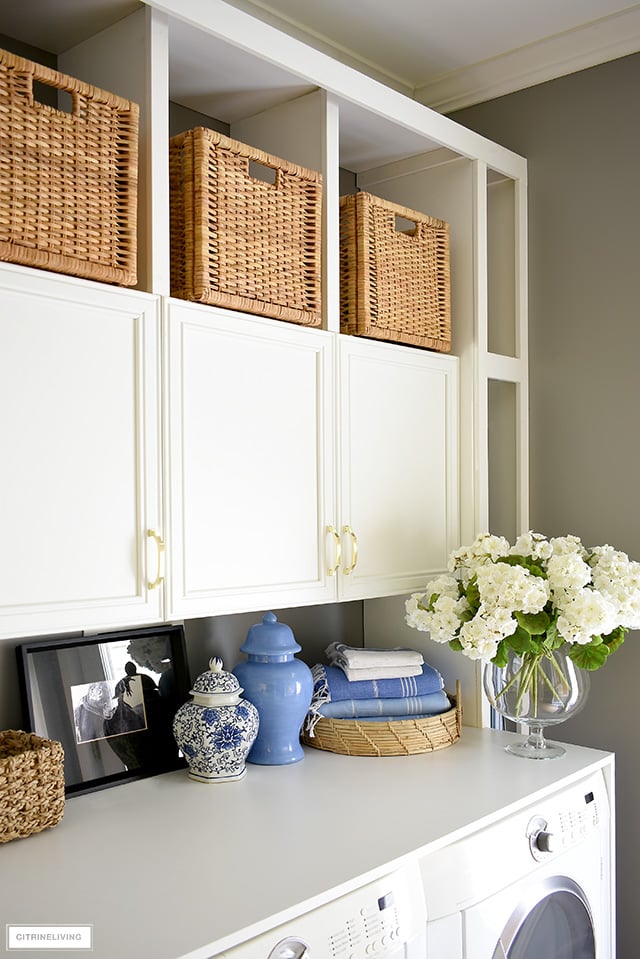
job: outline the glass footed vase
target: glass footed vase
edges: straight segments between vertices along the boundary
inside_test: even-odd
[[[575,665],[568,655],[568,646],[563,646],[547,654],[517,653],[510,651],[507,665],[502,668],[490,663],[485,664],[483,679],[484,689],[491,706],[505,718],[528,727],[529,733],[526,738],[513,742],[506,747],[507,751],[517,756],[534,759],[558,758],[567,752],[561,745],[546,740],[544,734],[545,728],[562,722],[578,713],[585,703],[589,688],[589,674]]]

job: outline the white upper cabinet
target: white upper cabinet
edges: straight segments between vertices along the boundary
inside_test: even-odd
[[[166,493],[168,512],[167,541],[168,557],[167,614],[169,618],[314,603],[333,598],[333,586],[326,571],[324,517],[333,511],[334,494],[331,456],[332,404],[331,338],[320,332],[173,300],[168,304],[166,321],[167,367]]]
[[[423,586],[430,577],[446,568],[449,551],[457,545],[459,505],[458,490],[458,359],[439,356],[424,351],[341,336],[339,340],[339,524],[342,552],[339,580],[340,596],[346,599],[366,598],[410,592]]]
[[[3,451],[3,492],[0,501],[0,632],[8,636],[154,621],[162,618],[161,590],[148,587],[157,577],[157,545],[148,532],[160,530],[159,361],[158,299],[135,293],[126,293],[19,267],[3,269],[0,278],[0,445]]]

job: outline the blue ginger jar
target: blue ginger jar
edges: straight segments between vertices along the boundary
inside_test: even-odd
[[[259,714],[254,704],[241,698],[242,690],[235,675],[223,670],[223,661],[216,657],[210,660],[209,670],[199,676],[190,691],[193,699],[180,707],[173,720],[173,735],[187,762],[189,769],[189,778],[204,783],[236,781],[242,778],[246,772],[245,760],[258,732]]]
[[[269,765],[291,764],[303,760],[304,754],[300,741],[300,731],[311,702],[313,687],[312,673],[307,665],[293,656],[302,649],[297,643],[290,627],[278,622],[274,612],[267,612],[261,622],[249,628],[245,642],[239,650],[247,655],[247,661],[234,666],[233,672],[243,686],[245,695],[258,709],[260,720],[258,734],[247,758],[250,763]]]

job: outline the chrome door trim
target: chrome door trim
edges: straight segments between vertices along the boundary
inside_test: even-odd
[[[575,881],[567,877],[559,876],[552,876],[544,879],[527,887],[499,937],[492,959],[507,959],[509,952],[517,935],[531,912],[540,902],[558,892],[566,892],[575,896],[581,903],[587,912],[595,940],[595,931],[593,914],[585,893]]]

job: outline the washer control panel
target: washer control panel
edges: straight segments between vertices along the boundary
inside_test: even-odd
[[[393,873],[323,905],[223,953],[227,959],[328,959],[388,959],[408,956],[406,947],[409,942],[418,940],[424,943],[426,934],[426,915],[420,873],[416,863],[409,863]]]
[[[600,822],[598,803],[593,791],[585,791],[582,797],[577,796],[564,809],[561,805],[548,816],[533,816],[528,823],[526,831],[531,853],[534,859],[541,861],[551,854],[559,853],[583,841],[597,830]]]

